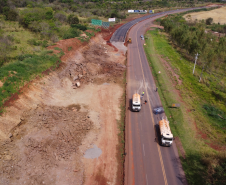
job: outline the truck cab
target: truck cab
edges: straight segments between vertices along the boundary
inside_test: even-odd
[[[141,109],[141,99],[140,94],[136,93],[133,95],[132,104],[132,110],[134,111],[138,111],[138,113]]]
[[[173,142],[173,135],[170,128],[169,124],[169,120],[168,122],[167,117],[166,119],[162,118],[163,119],[159,121],[160,132],[161,136],[161,144],[164,146],[171,146]]]

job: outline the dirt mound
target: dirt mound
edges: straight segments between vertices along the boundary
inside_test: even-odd
[[[81,61],[73,61],[75,60],[68,61],[68,64],[65,70],[59,74],[59,77],[62,78],[66,76],[72,81],[72,84],[73,88],[76,88],[76,83],[79,82],[82,84],[93,83],[93,82],[102,83],[106,81],[109,82],[115,82],[120,78],[123,76],[123,72],[125,71],[126,67],[125,65],[118,63],[115,62],[117,61],[111,61],[110,57],[108,53],[109,49],[110,50],[109,46],[107,49],[106,45],[93,43],[87,46],[84,52],[82,52],[82,56],[80,57]],[[105,76],[107,78],[102,78]]]
[[[75,161],[75,159],[79,153],[78,148],[87,133],[92,127],[92,123],[87,116],[87,112],[79,112],[79,105],[71,105],[67,107],[60,107],[41,105],[34,109],[26,112],[22,115],[20,124],[15,128],[13,129],[10,139],[12,140],[2,143],[0,151],[8,151],[0,154],[1,158],[0,164],[0,174],[1,184],[7,185],[8,184],[49,184],[47,185],[56,184],[72,184],[76,181],[79,182],[75,173],[82,173],[81,163]],[[80,179],[81,185],[83,180],[84,179]]]

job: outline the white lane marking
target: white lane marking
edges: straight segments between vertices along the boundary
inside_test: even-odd
[[[143,151],[145,157],[145,155],[144,145],[144,143],[143,146]]]
[[[142,124],[140,122],[141,128],[142,131]]]
[[[148,181],[147,174],[146,175],[146,184],[148,185]]]

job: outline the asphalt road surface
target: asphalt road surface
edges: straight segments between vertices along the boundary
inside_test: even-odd
[[[187,184],[186,178],[182,168],[175,143],[170,147],[164,147],[159,145],[160,136],[158,122],[166,114],[154,115],[153,112],[153,108],[162,105],[157,91],[155,93],[156,86],[143,49],[144,40],[141,40],[140,35],[144,35],[146,29],[150,27],[151,22],[155,19],[167,15],[163,13],[159,15],[148,19],[134,25],[129,31],[129,35],[132,39],[132,44],[128,44],[127,63],[127,100],[126,104],[127,108],[126,119],[126,149],[125,172],[125,185],[178,185]],[[132,95],[135,93],[141,94],[144,90],[145,94],[142,100],[142,107],[140,112],[131,112]],[[186,11],[184,10],[178,10],[170,13]],[[145,100],[147,100],[147,104],[143,104]]]
[[[136,19],[134,19],[134,20],[127,23],[123,25],[118,29],[116,30],[110,40],[111,42],[115,41],[113,42],[125,42],[125,40],[127,33],[131,27],[138,23],[139,22],[152,17],[159,16],[159,15],[162,16],[168,14],[170,14],[178,12],[178,10],[173,10],[169,11],[163,12],[152,14],[150,14],[146,16]],[[200,9],[200,7],[196,7],[198,8],[191,8],[183,9],[183,11],[187,11],[195,9]],[[181,11],[180,9],[179,11]]]

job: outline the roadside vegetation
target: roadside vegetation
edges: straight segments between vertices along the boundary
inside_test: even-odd
[[[171,15],[161,21],[161,25],[164,26],[164,30],[169,34],[169,38],[174,46],[180,48],[180,52],[188,59],[193,63],[195,54],[199,53],[197,65],[201,69],[201,73],[197,70],[194,76],[196,77],[196,81],[201,82],[196,85],[198,95],[211,104],[226,112],[226,81],[225,77],[226,61],[226,36],[221,37],[217,37],[211,33],[206,33],[206,25],[208,22],[208,20],[191,23],[192,22],[186,22],[184,18],[180,15]]]
[[[126,19],[129,15],[127,12],[128,9],[159,9],[166,8],[166,9],[198,6],[208,2],[204,1],[148,1],[143,1],[127,0],[123,1],[99,0],[86,0],[88,1],[78,0],[74,1],[70,0],[51,0],[47,1],[41,0],[37,1],[31,0],[0,0],[0,91],[0,115],[4,110],[4,104],[14,95],[22,93],[21,88],[30,81],[38,77],[42,77],[45,71],[50,71],[56,69],[61,63],[60,57],[64,55],[63,50],[57,47],[53,48],[60,51],[57,55],[52,51],[48,51],[47,47],[53,45],[60,40],[64,39],[77,38],[83,42],[88,42],[91,37],[101,30],[90,25],[91,19],[99,19],[103,21],[107,21],[109,17],[113,17],[117,18],[116,24],[121,19]],[[119,140],[118,153],[119,164],[123,166],[118,170],[118,181],[123,182],[123,168],[125,155],[124,151],[125,143],[124,137],[125,121],[125,95],[123,95],[121,109],[121,118],[118,122],[119,130],[120,131],[118,136]],[[188,165],[187,172],[191,173],[191,180],[194,174],[202,179],[203,175],[204,167],[201,163],[202,156],[194,152],[188,147],[187,151],[191,151],[191,159],[189,159],[191,163],[197,161],[197,165]],[[218,114],[225,116],[220,106],[212,107],[212,105],[206,103],[204,109],[200,108],[204,114],[208,115],[213,113],[213,108],[215,112],[212,118],[214,124]],[[211,177],[218,178],[218,176],[222,177],[221,173],[226,165],[219,165],[214,168],[216,173],[211,173]],[[180,129],[185,133],[187,128],[176,126],[173,128],[174,133],[180,133]],[[181,110],[176,117],[172,117],[173,122],[181,121],[176,119],[182,115]],[[215,156],[218,165],[219,159],[218,154],[210,153]],[[197,169],[196,166],[201,167],[196,173],[191,170]],[[178,134],[181,138],[183,145],[186,140]],[[71,51],[73,47],[68,47],[67,50]],[[194,140],[190,140],[191,145],[194,144]],[[203,142],[200,146],[207,146]],[[184,166],[189,163],[185,160]],[[206,158],[209,159],[209,152],[208,154]],[[198,158],[196,161],[193,156]],[[222,131],[219,135],[223,135]],[[125,85],[125,80],[122,85]],[[176,110],[170,110],[176,112]],[[172,114],[173,112],[167,113]]]
[[[225,66],[225,48],[220,46],[223,38],[217,38],[211,34],[207,34],[202,31],[206,25],[205,22],[199,22],[195,24],[186,23],[181,15],[169,16],[160,22],[165,26],[165,30],[168,34],[158,30],[148,31],[146,35],[146,45],[144,47],[149,63],[159,89],[159,94],[169,120],[172,131],[175,137],[179,139],[183,147],[178,147],[178,149],[184,170],[189,184],[214,184],[225,184],[226,162],[225,146],[226,144],[226,112],[225,105],[226,101],[225,96],[225,80],[223,71]],[[198,60],[194,75],[192,73],[194,65],[194,54],[198,52],[201,53]],[[173,103],[179,103],[181,108],[171,108]],[[208,38],[213,40],[208,42]]]
[[[6,100],[21,88],[23,83],[25,84],[25,80],[31,80],[36,75],[41,74],[42,70],[45,70],[52,65],[54,65],[60,61],[59,56],[50,55],[46,50],[47,47],[53,45],[59,40],[73,38],[77,37],[82,42],[88,42],[90,38],[101,29],[91,26],[91,19],[100,19],[107,22],[109,17],[116,17],[116,22],[129,16],[127,12],[128,9],[155,9],[168,8],[189,7],[203,4],[203,1],[196,2],[176,1],[134,1],[136,0],[117,1],[113,3],[109,0],[104,1],[98,0],[95,1],[91,0],[86,1],[76,0],[78,1],[66,0],[37,1],[29,0],[18,1],[14,0],[0,0],[0,54],[0,65],[1,69],[0,80],[0,86],[1,90],[0,99],[0,109]],[[22,64],[21,56],[29,56],[30,58],[24,58],[25,62],[23,65],[30,65],[28,60],[35,60],[34,64],[36,71],[26,71],[26,78],[19,76],[19,68],[15,67]],[[13,74],[14,81],[10,80],[8,72],[2,72],[7,70],[10,71],[14,71],[17,75]],[[49,57],[46,61],[41,61],[40,59],[45,56]],[[45,63],[45,67],[43,67],[43,63]],[[9,84],[11,84],[9,89]]]
[[[117,183],[123,185],[124,183],[124,174],[125,156],[125,124],[126,106],[126,72],[124,72],[122,85],[123,89],[124,92],[122,96],[121,101],[120,110],[121,108],[120,116],[120,120],[117,120],[118,124],[119,134],[118,132],[118,137],[119,143],[117,147],[118,149],[117,157],[118,161],[118,163],[120,166],[119,168],[118,166],[117,179]]]

